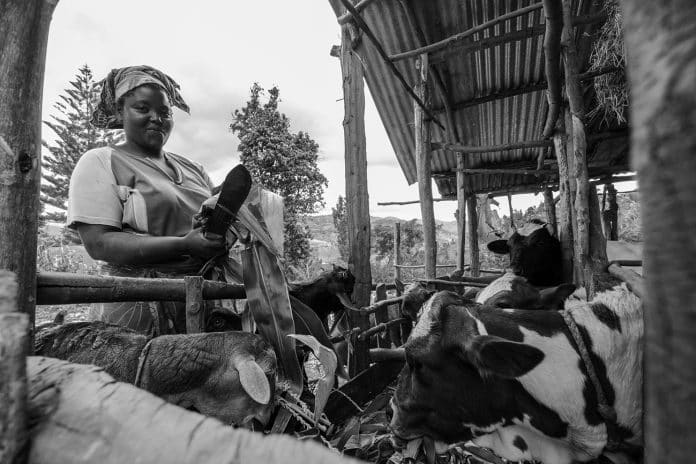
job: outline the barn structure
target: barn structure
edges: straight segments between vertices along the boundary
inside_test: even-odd
[[[360,0],[330,0],[342,29],[341,60],[345,97],[346,182],[352,243],[351,266],[357,275],[355,303],[365,307],[372,284],[369,268],[369,211],[366,192],[367,162],[363,120],[364,98],[363,83],[367,81],[407,182],[419,182],[426,247],[426,276],[434,277],[435,265],[431,178],[443,198],[456,199],[459,207],[460,269],[468,262],[474,276],[477,272],[477,247],[464,257],[464,235],[476,233],[475,195],[539,192],[559,191],[557,229],[565,249],[567,276],[589,287],[606,260],[594,185],[625,179],[620,174],[637,169],[642,189],[645,224],[646,320],[646,462],[690,462],[696,450],[695,440],[686,440],[696,424],[693,379],[696,289],[692,263],[696,255],[692,237],[696,194],[692,176],[696,169],[696,116],[696,5],[687,0],[663,3],[622,0],[626,21],[633,110],[630,128],[612,123],[606,127],[586,116],[594,97],[589,82],[597,76],[621,70],[589,67],[592,38],[606,16],[601,2],[584,0]],[[49,24],[57,0],[8,0],[0,3],[0,242],[0,268],[16,273],[18,286],[4,273],[0,279],[0,377],[8,380],[0,385],[0,450],[13,462],[21,462],[26,452],[26,365],[37,294],[36,249],[40,171],[41,92]],[[228,432],[209,427],[209,438],[232,439]],[[287,455],[273,457],[249,455],[240,458],[283,462]],[[629,135],[633,162],[629,167]],[[210,450],[199,444],[201,456]],[[364,325],[364,315],[355,322]]]
[[[572,263],[576,263],[575,281],[582,284],[589,276],[592,263],[603,257],[600,232],[595,237],[597,250],[590,250],[590,224],[600,224],[594,185],[629,179],[628,147],[628,128],[615,120],[587,117],[588,108],[594,108],[593,78],[607,74],[624,72],[615,66],[593,67],[590,58],[593,43],[607,15],[600,2],[581,0],[561,2],[507,1],[458,1],[440,0],[431,2],[363,0],[354,5],[345,0],[330,0],[344,34],[341,50],[345,83],[351,82],[350,91],[363,92],[355,87],[365,79],[407,182],[418,182],[426,245],[426,277],[435,278],[435,238],[431,186],[433,179],[441,198],[458,201],[459,247],[458,268],[470,263],[472,275],[478,275],[479,268],[475,194],[545,193],[550,222],[557,222],[566,254],[568,282],[573,278]],[[359,95],[346,94],[346,120],[352,125],[361,119]],[[358,149],[346,150],[346,172],[352,172],[358,160]],[[464,256],[464,240],[467,229],[472,236],[469,258]],[[557,216],[551,197],[552,190],[561,192]],[[347,142],[354,146],[362,143],[357,137]],[[561,61],[561,52],[570,59]],[[468,229],[465,211],[469,211]]]

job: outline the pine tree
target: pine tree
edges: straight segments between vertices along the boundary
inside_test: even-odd
[[[249,170],[253,178],[263,187],[284,197],[284,222],[285,258],[290,266],[298,266],[310,256],[309,241],[311,234],[303,219],[307,215],[315,212],[324,206],[323,193],[327,180],[317,167],[319,145],[305,132],[291,133],[290,128],[290,120],[278,110],[279,90],[276,86],[268,90],[269,100],[265,103],[260,102],[265,90],[255,82],[251,89],[250,99],[243,108],[235,110],[230,128],[238,137],[240,141],[238,148],[241,163]]]
[[[69,181],[78,159],[88,150],[97,147],[119,143],[123,138],[122,131],[98,129],[90,124],[91,115],[98,102],[100,91],[99,83],[94,81],[91,70],[88,65],[83,65],[78,71],[74,79],[54,106],[57,113],[51,115],[52,121],[43,121],[56,135],[56,141],[52,144],[42,140],[43,145],[49,151],[42,159],[42,176],[41,193],[42,211],[49,205],[56,211],[42,213],[42,221],[66,222]]]

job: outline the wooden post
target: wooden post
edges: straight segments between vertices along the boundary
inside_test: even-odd
[[[430,122],[426,120],[425,112],[418,103],[414,103],[415,135],[415,148],[421,212],[423,226],[424,244],[425,278],[430,279],[435,278],[436,268],[435,224],[432,196],[432,183],[430,137]],[[425,54],[420,56],[417,65],[419,69],[419,81],[416,87],[415,92],[425,104],[429,105],[429,95],[427,82],[428,76],[428,56]]]
[[[570,172],[576,183],[576,189],[574,201],[575,216],[577,224],[577,232],[574,236],[576,269],[580,272],[576,277],[577,283],[581,285],[592,285],[594,270],[589,256],[590,250],[590,221],[588,204],[589,184],[586,155],[587,144],[583,119],[585,114],[582,91],[578,77],[577,53],[575,48],[571,9],[571,0],[562,0],[563,20],[563,30],[561,34],[561,47],[563,51],[565,76],[565,86],[568,97],[571,123],[565,126],[572,146],[568,153],[568,157],[573,157],[574,163],[574,170]]]
[[[514,231],[516,230],[516,226],[514,220],[514,212],[513,208],[511,194],[509,190],[507,193],[507,197],[509,209],[510,216],[509,218],[511,230]]]
[[[456,213],[457,217],[457,230],[458,234],[457,241],[457,269],[463,271],[465,267],[466,259],[465,257],[466,253],[465,238],[466,240],[466,197],[464,177],[465,175],[462,170],[464,167],[464,160],[462,156],[457,156],[457,171],[456,175],[457,189],[457,198],[458,208]]]
[[[653,2],[638,0],[621,0],[621,11],[624,19],[631,108],[630,114],[632,167],[638,172],[641,192],[641,207],[644,238],[644,267],[647,295],[643,300],[645,327],[644,390],[645,406],[644,411],[645,463],[667,462],[680,463],[692,462],[696,452],[696,440],[691,438],[696,424],[696,404],[694,400],[696,383],[696,350],[693,345],[696,338],[696,276],[694,270],[696,251],[693,234],[696,229],[696,191],[695,174],[696,120],[696,34],[696,3],[691,0],[676,0],[669,2]]]
[[[553,229],[553,235],[557,237],[557,225],[556,210],[555,203],[553,197],[553,192],[551,188],[546,188],[543,193],[544,199],[545,212],[547,220],[547,223],[551,225]]]
[[[609,226],[606,233],[607,238],[614,241],[618,240],[619,229],[618,220],[618,213],[617,192],[613,184],[609,184],[607,190],[607,200],[608,204],[607,215]]]
[[[17,300],[18,288],[14,273],[0,269],[0,406],[0,463],[18,464],[26,462],[28,442],[27,419],[27,393],[26,360],[28,352],[29,315],[17,311]]]
[[[589,188],[588,207],[590,229],[589,232],[589,258],[594,270],[593,277],[606,272],[608,264],[607,251],[607,244],[605,236],[602,230],[601,214],[599,204],[599,200],[595,186],[590,184]],[[586,284],[587,296],[588,300],[592,299],[596,293],[595,288],[595,279],[594,277],[591,283]]]
[[[18,279],[17,310],[27,314],[32,325],[35,317],[36,259],[39,204],[39,188],[41,177],[41,119],[43,84],[48,33],[51,19],[57,0],[4,0],[0,6],[0,217],[0,269],[6,269],[15,273]],[[31,336],[27,342],[32,345]]]
[[[563,127],[562,119],[559,118],[553,138],[556,158],[558,163],[559,175],[559,193],[557,234],[561,244],[563,264],[563,281],[568,283],[573,282],[573,238],[572,215],[573,212],[571,198],[572,194],[571,190],[566,148],[566,136]]]
[[[345,114],[343,123],[344,129],[346,192],[346,205],[348,220],[348,235],[350,251],[349,266],[356,279],[352,297],[354,303],[359,307],[369,306],[372,282],[370,263],[370,225],[368,189],[364,111],[365,107],[363,62],[352,48],[350,35],[346,27],[342,27],[341,66],[343,79],[344,105]],[[369,366],[368,343],[356,339],[349,369],[349,375],[353,376]],[[351,326],[366,330],[369,326],[369,316],[351,310],[350,315]]]
[[[476,208],[477,204],[476,194],[472,194],[468,195],[466,200],[467,204],[469,233],[470,247],[470,275],[474,277],[478,277],[480,272],[479,245],[478,242],[478,216]]]
[[[395,221],[394,226],[394,235],[393,240],[394,252],[394,276],[396,280],[401,280],[401,270],[399,266],[401,263],[401,244],[400,223]],[[397,288],[397,295],[400,295],[400,292]]]
[[[376,285],[375,296],[375,302],[382,301],[387,299],[387,293],[386,284],[380,283]],[[387,322],[389,318],[388,315],[388,306],[375,311],[375,318],[376,324]],[[377,337],[378,347],[385,348],[390,348],[389,333],[387,332],[383,332]]]
[[[189,334],[205,332],[206,312],[203,297],[203,277],[197,276],[185,276],[184,280],[186,289],[186,332]]]

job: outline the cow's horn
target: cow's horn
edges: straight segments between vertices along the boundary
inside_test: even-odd
[[[271,390],[269,382],[264,371],[258,363],[253,359],[247,358],[235,362],[235,367],[238,371],[241,385],[253,400],[261,404],[268,404],[271,397]]]

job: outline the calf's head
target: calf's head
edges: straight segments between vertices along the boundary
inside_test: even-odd
[[[526,277],[532,285],[541,286],[559,285],[562,281],[562,258],[560,241],[551,234],[548,225],[532,223],[537,228],[527,235],[523,235],[516,230],[507,240],[496,240],[488,243],[488,249],[497,254],[510,254],[510,268],[517,275]]]
[[[539,290],[532,286],[526,278],[515,274],[511,272],[507,272],[479,292],[476,297],[476,302],[500,308],[559,310],[564,309],[564,302],[576,289],[575,284],[564,284]]]
[[[492,431],[495,426],[512,420],[516,411],[513,405],[521,399],[515,397],[520,389],[515,387],[516,379],[534,369],[544,358],[543,352],[532,346],[480,333],[472,313],[478,311],[481,306],[474,304],[453,305],[432,305],[422,317],[405,347],[406,364],[399,377],[397,388],[392,401],[393,416],[391,426],[394,435],[403,439],[411,439],[427,435],[437,440],[451,443],[470,439]]]

